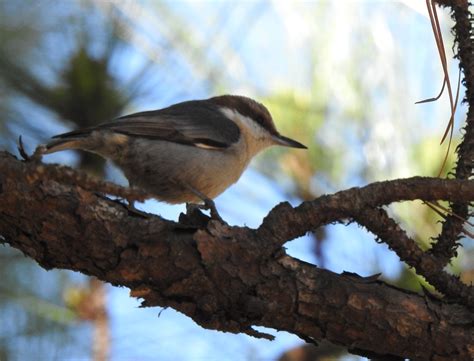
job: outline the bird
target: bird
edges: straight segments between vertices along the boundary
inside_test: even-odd
[[[248,97],[236,95],[222,95],[206,99],[185,101],[157,110],[145,111],[123,116],[109,122],[52,136],[51,141],[38,147],[35,153],[41,155],[66,150],[77,149],[95,153],[111,161],[123,171],[131,186],[144,190],[160,201],[172,204],[188,203],[193,204],[204,203],[211,212],[218,216],[213,200],[239,179],[253,157],[263,150],[274,145],[296,148],[307,149],[304,145],[279,133],[267,108],[262,104]]]

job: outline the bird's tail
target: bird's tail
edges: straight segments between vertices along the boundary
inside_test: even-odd
[[[89,129],[85,129],[77,130],[61,134],[54,136],[52,140],[46,144],[40,145],[37,150],[40,154],[48,154],[64,150],[83,149],[87,149],[86,144],[88,137],[91,133],[93,129]]]
[[[46,144],[42,144],[43,151],[42,149],[42,154],[47,154],[56,152],[64,150],[81,149],[83,149],[83,140],[85,139],[81,138],[76,139],[72,138],[74,139],[56,139]]]

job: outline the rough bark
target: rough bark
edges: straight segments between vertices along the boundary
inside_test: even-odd
[[[285,253],[280,232],[286,237],[290,229],[305,229],[347,217],[348,214],[320,213],[324,204],[329,212],[336,207],[350,209],[346,199],[351,199],[354,207],[367,196],[365,203],[382,205],[397,197],[386,189],[408,188],[415,191],[407,199],[474,199],[474,181],[453,181],[419,178],[389,182],[364,189],[355,188],[344,192],[345,199],[339,194],[328,196],[321,201],[306,202],[296,209],[283,205],[274,210],[258,230],[241,227],[233,227],[209,220],[198,212],[190,215],[182,215],[179,224],[155,216],[143,217],[129,212],[124,206],[87,189],[93,182],[80,176],[76,184],[56,180],[55,174],[69,174],[73,178],[76,173],[67,168],[30,162],[20,162],[7,153],[0,153],[0,241],[19,249],[45,268],[64,268],[82,272],[113,284],[129,287],[133,296],[142,298],[144,306],[171,307],[189,316],[203,327],[236,333],[243,332],[259,337],[271,337],[253,330],[252,326],[263,326],[291,332],[310,342],[325,339],[337,344],[344,345],[358,353],[409,357],[416,360],[471,360],[474,356],[474,315],[468,307],[427,296],[414,294],[388,285],[374,277],[363,278],[351,273],[336,274],[292,258]],[[306,227],[301,226],[303,217],[307,219]]]
[[[473,16],[469,9],[470,3],[466,0],[454,0],[446,1],[436,0],[437,4],[447,7],[451,10],[451,15],[454,22],[454,26],[452,32],[455,38],[455,56],[459,61],[459,66],[462,71],[462,81],[466,91],[464,101],[468,106],[468,109],[462,142],[457,149],[458,160],[453,175],[456,179],[468,179],[472,177],[474,166],[474,41]],[[442,231],[430,251],[438,260],[440,265],[444,266],[456,255],[464,225],[464,219],[470,218],[468,202],[457,201],[452,203],[450,206],[452,213],[447,216],[443,223]]]

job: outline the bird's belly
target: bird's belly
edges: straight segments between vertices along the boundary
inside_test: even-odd
[[[162,141],[139,140],[131,144],[128,152],[114,161],[123,171],[132,186],[141,188],[152,194],[159,200],[173,204],[189,202],[196,203],[202,200],[192,189],[201,193],[206,197],[212,199],[220,194],[239,179],[248,162],[242,160],[237,156],[238,152],[228,149],[222,150],[206,149]]]

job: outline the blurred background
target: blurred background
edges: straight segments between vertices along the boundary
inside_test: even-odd
[[[0,147],[16,153],[16,143],[20,133],[29,152],[54,134],[102,122],[127,113],[161,108],[177,102],[228,93],[246,95],[266,104],[282,133],[307,145],[309,150],[270,149],[259,156],[238,183],[216,200],[218,210],[230,224],[257,227],[270,209],[283,200],[296,204],[320,195],[376,181],[418,175],[437,176],[448,145],[438,145],[449,118],[449,103],[446,94],[437,102],[415,106],[414,102],[437,95],[444,79],[424,1],[157,1],[149,0],[67,1],[1,0],[0,9]],[[360,360],[343,349],[326,344],[317,349],[300,348],[304,341],[284,332],[264,330],[277,336],[275,342],[202,329],[191,320],[171,309],[140,309],[138,301],[129,297],[127,289],[115,288],[76,273],[56,270],[46,272],[15,249],[0,247],[0,360],[260,360]],[[397,256],[356,225],[332,225],[286,245],[290,255],[336,272],[349,271],[365,276],[380,272],[387,282],[414,290],[430,286],[399,262]],[[425,249],[440,230],[439,217],[420,202],[390,206],[389,210]],[[72,165],[121,184],[127,184],[122,174],[104,160],[84,153],[64,152],[45,157],[44,161]],[[175,221],[185,206],[172,206],[150,201],[138,207]],[[441,11],[440,16],[452,77],[455,85],[458,65],[451,58],[450,16]],[[461,249],[451,268],[452,272],[468,274],[473,267],[472,247]],[[466,108],[459,106],[453,142],[458,142]],[[454,157],[451,150],[448,160],[450,170]]]

